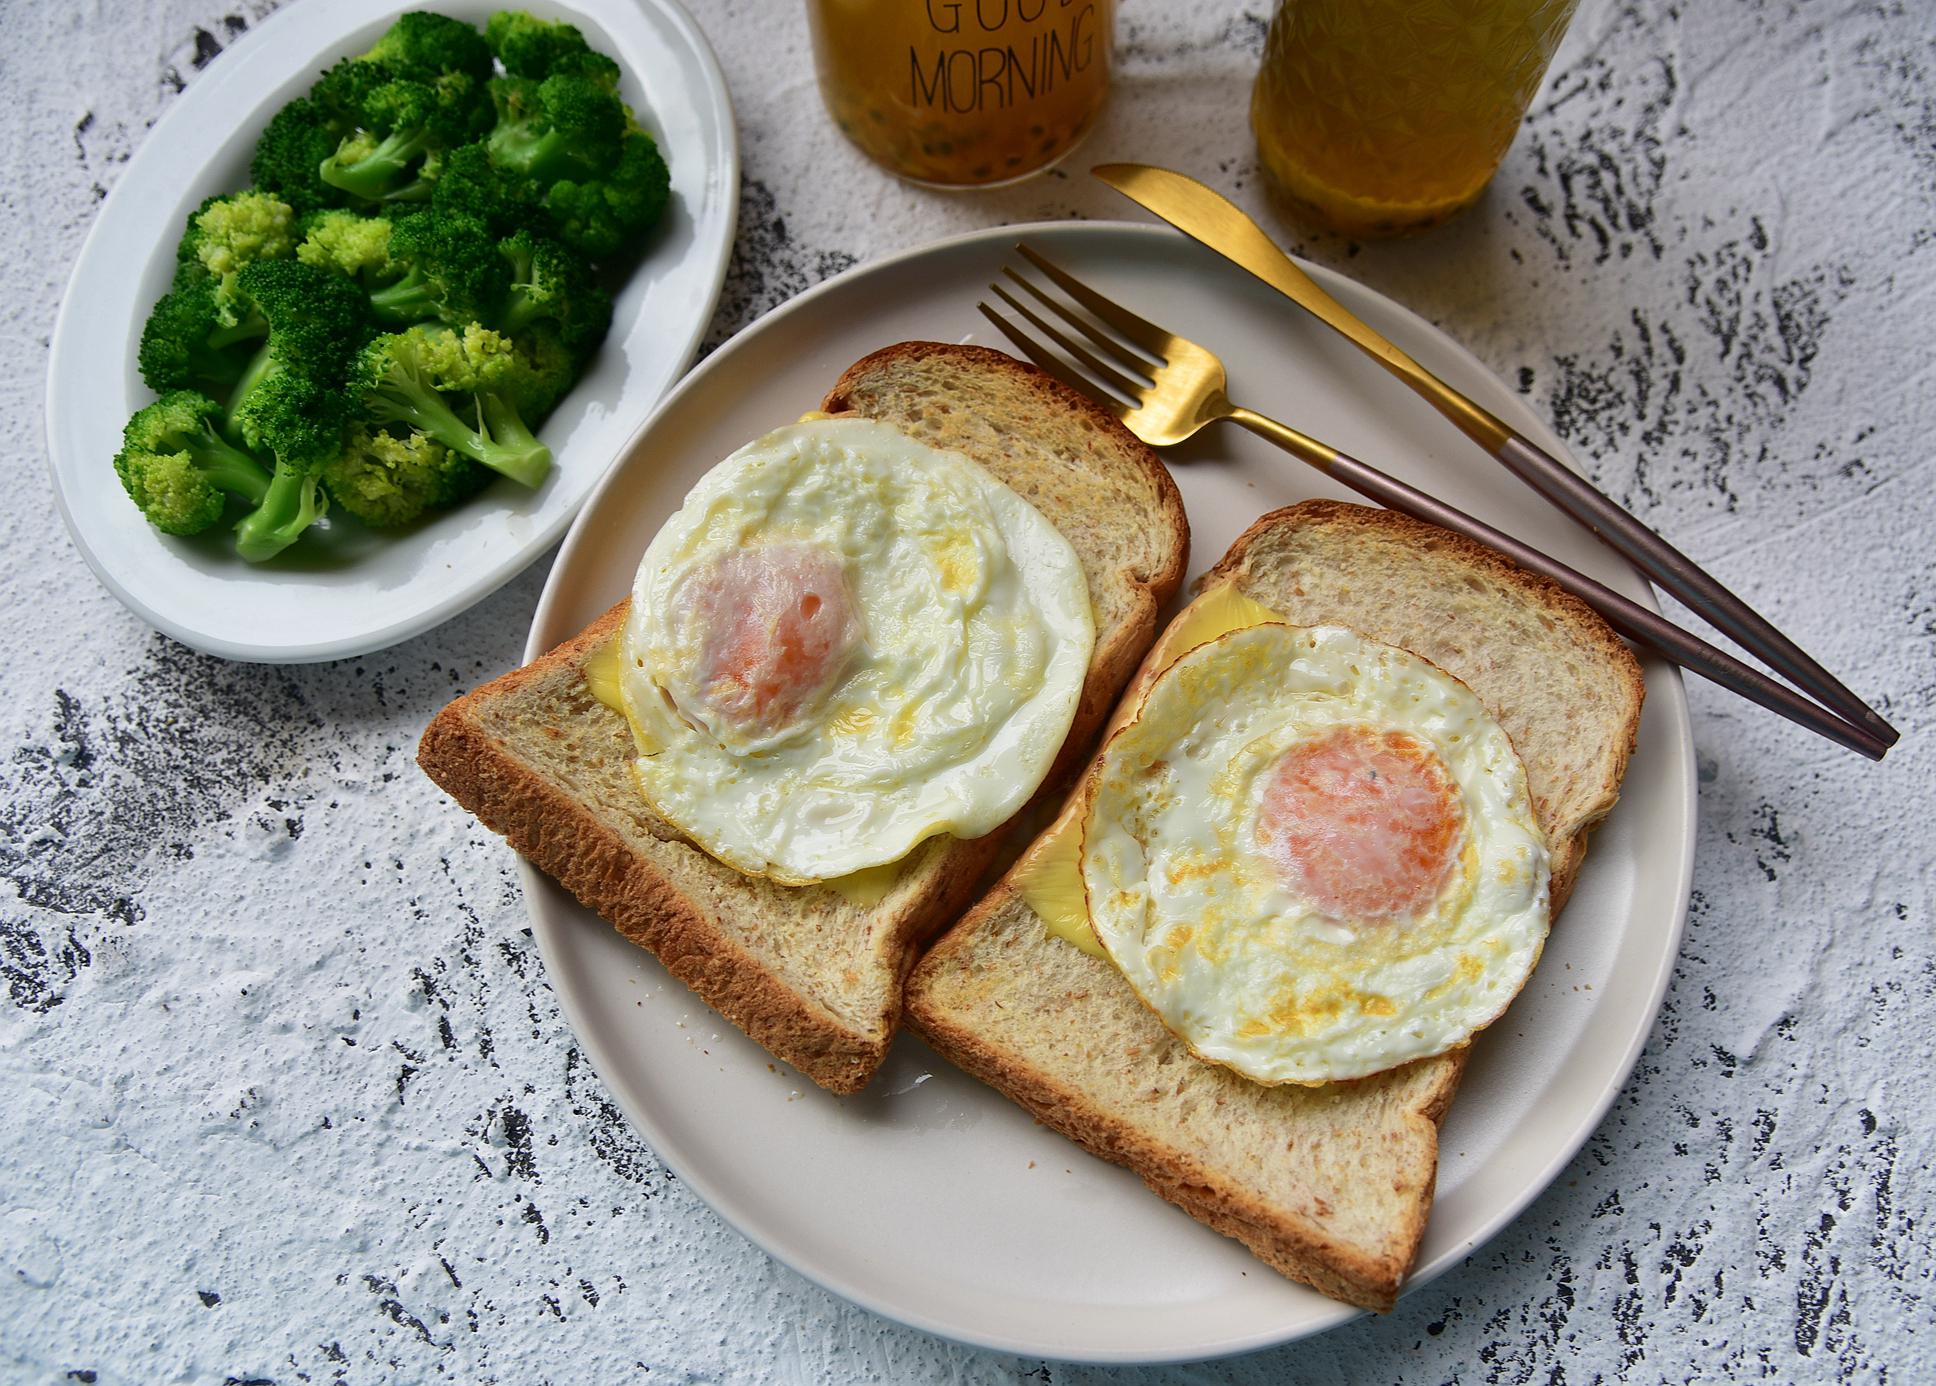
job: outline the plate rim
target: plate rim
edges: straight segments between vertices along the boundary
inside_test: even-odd
[[[105,566],[70,505],[60,466],[60,403],[81,297],[104,247],[103,228],[130,195],[125,170],[96,210],[63,287],[49,344],[42,412],[46,473],[58,512],[76,551],[104,588],[150,627],[196,651],[237,662],[296,665],[372,655],[437,627],[490,596],[528,568],[574,524],[605,477],[630,448],[636,429],[604,464],[599,483],[523,541],[524,558],[455,591],[421,611],[352,636],[317,642],[273,643],[217,638],[160,611],[122,582]],[[646,11],[657,11],[684,42],[718,118],[718,141],[709,154],[708,176],[723,189],[721,231],[704,272],[704,301],[671,363],[661,400],[684,380],[713,321],[737,240],[741,180],[737,116],[718,56],[682,0],[560,0],[560,7],[595,21],[600,14],[636,8],[642,22]],[[334,41],[326,37],[411,7],[410,0],[377,0],[373,6],[289,6],[271,13],[225,47],[149,128],[127,162],[131,171],[146,151],[198,113],[191,93],[210,89],[209,72],[226,80],[240,69],[239,51],[245,58],[285,31],[311,30],[319,49]]]
[[[1333,1301],[1330,1314],[1288,1332],[1267,1330],[1218,1342],[1192,1343],[1167,1352],[1089,1350],[1057,1351],[1054,1345],[972,1331],[888,1304],[840,1276],[771,1248],[721,1205],[730,1199],[706,1174],[665,1155],[662,1126],[623,1089],[605,1080],[607,1040],[579,1017],[588,1004],[567,969],[552,965],[562,934],[540,905],[557,884],[520,855],[516,859],[528,919],[564,1016],[599,1080],[653,1152],[712,1212],[760,1251],[830,1293],[888,1320],[963,1346],[1059,1362],[1118,1366],[1209,1361],[1257,1352],[1317,1335],[1367,1315],[1367,1311]],[[1600,1093],[1558,1143],[1550,1159],[1470,1237],[1441,1253],[1434,1265],[1410,1272],[1400,1290],[1401,1299],[1451,1270],[1509,1226],[1548,1188],[1601,1124],[1627,1083],[1654,1028],[1685,937],[1698,827],[1698,787],[1690,710],[1680,669],[1665,664],[1659,688],[1649,688],[1649,703],[1663,708],[1672,757],[1684,768],[1681,808],[1688,828],[1678,844],[1676,903],[1661,955],[1647,989],[1646,1024],[1637,1027]],[[856,279],[978,244],[1075,231],[1122,234],[1181,245],[1197,244],[1167,225],[1123,220],[1066,219],[986,227],[943,237],[850,267],[776,306],[735,333],[729,344],[803,309]],[[720,352],[684,376],[633,431],[578,511],[541,592],[521,659],[527,664],[570,634],[546,635],[576,552],[585,543],[606,493],[618,485],[622,462],[719,367]],[[1418,328],[1501,383],[1499,375],[1443,329],[1401,303],[1330,268],[1292,256],[1327,291],[1335,294],[1340,283],[1372,295],[1401,312]],[[1577,472],[1580,466],[1545,420],[1536,416],[1535,440]],[[1641,578],[1643,605],[1659,611],[1655,589]]]

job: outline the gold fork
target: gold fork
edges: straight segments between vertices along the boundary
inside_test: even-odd
[[[1061,359],[984,303],[977,306],[1035,365],[1108,408],[1138,437],[1155,448],[1179,444],[1212,423],[1229,420],[1270,441],[1331,478],[1392,509],[1472,538],[1551,580],[1598,611],[1622,635],[1780,715],[1871,759],[1880,760],[1888,749],[1880,739],[1639,604],[1495,528],[1308,435],[1229,400],[1224,363],[1210,350],[1145,320],[1086,285],[1024,244],[1016,250],[1087,314],[1072,308],[1008,266],[1002,272],[1047,312],[1087,341],[1079,341],[998,283],[989,289],[1069,358]]]

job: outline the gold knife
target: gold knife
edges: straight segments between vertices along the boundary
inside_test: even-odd
[[[1408,386],[1544,498],[1582,524],[1688,606],[1807,693],[1892,746],[1901,735],[1857,695],[1704,570],[1572,470],[1424,368],[1321,289],[1245,212],[1202,182],[1170,169],[1131,163],[1097,165],[1091,172],[1125,196],[1266,283],[1345,337]]]

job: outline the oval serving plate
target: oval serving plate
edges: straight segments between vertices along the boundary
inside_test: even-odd
[[[534,492],[499,481],[467,505],[390,536],[345,523],[311,537],[266,566],[236,558],[222,529],[187,540],[161,535],[130,504],[111,468],[124,421],[153,395],[140,380],[134,356],[146,315],[170,282],[184,219],[206,196],[246,186],[254,141],[270,116],[338,58],[364,51],[406,5],[394,0],[293,5],[261,23],[202,72],[153,129],[103,205],[71,275],[50,351],[46,417],[55,496],[75,543],[98,577],[125,605],[159,629],[197,650],[244,661],[303,662],[361,655],[418,634],[483,599],[547,549],[565,529],[638,422],[692,360],[719,296],[735,231],[739,179],[735,127],[723,76],[701,32],[675,0],[578,0],[522,6],[544,17],[569,19],[622,67],[621,94],[660,143],[672,175],[673,205],[616,298],[613,330],[590,369],[539,431],[554,453],[553,474]],[[439,0],[434,9],[479,24],[501,5],[479,0]]]
[[[1359,1312],[1272,1274],[1245,1251],[1152,1195],[1132,1174],[1088,1156],[903,1033],[868,1092],[834,1098],[761,1051],[552,881],[524,865],[528,904],[553,988],[599,1073],[654,1149],[710,1205],[760,1247],[827,1288],[888,1317],[958,1341],[1029,1356],[1107,1362],[1194,1360],[1277,1345],[1346,1321]],[[1004,346],[974,309],[1016,240],[1025,238],[1108,295],[1224,354],[1233,392],[1515,534],[1643,602],[1653,598],[1632,570],[1519,484],[1354,349],[1244,274],[1165,227],[1074,222],[975,232],[847,273],[780,307],[714,354],[671,394],[592,497],[560,553],[534,619],[527,659],[574,634],[627,592],[642,549],[703,470],[745,441],[814,407],[845,365],[878,347],[911,337]],[[1680,940],[1692,865],[1695,775],[1685,696],[1676,670],[1649,660],[1645,714],[1620,805],[1596,834],[1577,889],[1532,980],[1504,1020],[1481,1035],[1442,1136],[1437,1201],[1411,1286],[1453,1267],[1524,1208],[1572,1158],[1623,1085],[1656,1014]],[[1193,578],[1260,513],[1313,495],[1348,496],[1260,440],[1226,428],[1167,452],[1193,525]],[[1305,266],[1330,293],[1425,364],[1560,457],[1562,444],[1519,398],[1453,341],[1411,313],[1334,273]]]

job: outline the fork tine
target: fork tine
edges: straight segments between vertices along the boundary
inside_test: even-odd
[[[1138,401],[1147,384],[1134,381],[1113,366],[1103,361],[1033,311],[998,284],[990,284],[990,289],[1017,313],[1070,356],[1122,395]]]
[[[1026,243],[1018,243],[1015,248],[1025,258],[1067,294],[1128,340],[1160,360],[1168,357],[1173,334],[1138,316],[1102,295],[1049,261]]]
[[[1148,359],[1110,335],[1080,312],[1052,298],[1039,286],[1010,267],[1004,266],[1002,273],[1050,313],[1081,334],[1098,349],[1120,370],[1151,381],[1162,362]]]
[[[983,303],[976,306],[1009,340],[1043,371],[1086,397],[1094,400],[1119,418],[1127,418],[1135,409],[1105,392],[1096,383],[1081,376]]]

